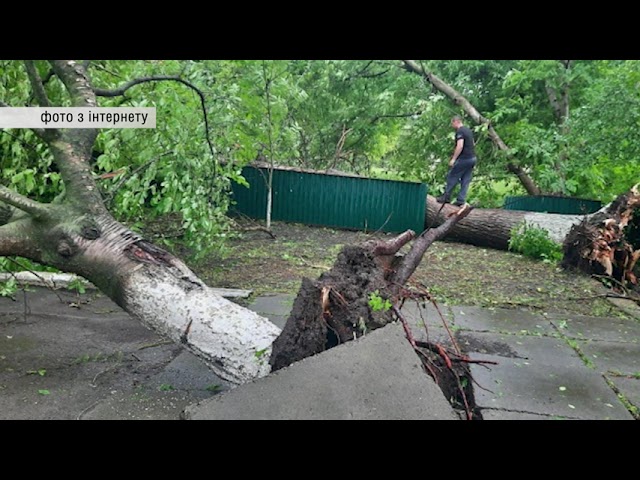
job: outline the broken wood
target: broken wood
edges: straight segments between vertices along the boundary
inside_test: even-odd
[[[640,205],[640,183],[628,192],[617,197],[613,202],[603,209],[585,218],[582,222],[573,226],[563,242],[564,257],[561,265],[566,268],[575,268],[588,274],[605,275],[615,280],[625,287],[629,284],[636,286],[638,282],[634,270],[640,256],[640,249],[637,249],[625,239],[625,229],[632,219],[635,211]]]

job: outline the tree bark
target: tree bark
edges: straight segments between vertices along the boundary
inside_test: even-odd
[[[449,233],[447,238],[461,242],[486,247],[507,250],[512,229],[525,221],[548,231],[551,239],[561,244],[573,225],[579,223],[585,217],[580,215],[566,215],[498,209],[474,209],[467,218],[456,224]],[[434,197],[428,196],[425,222],[426,226],[438,226],[446,220],[447,216],[458,209],[451,205],[438,203]]]
[[[403,60],[405,69],[411,72],[422,76],[428,80],[434,88],[448,96],[455,103],[461,106],[467,115],[471,117],[476,124],[481,125],[486,125],[489,137],[498,149],[505,152],[510,156],[510,149],[501,138],[496,131],[488,118],[484,117],[465,97],[441,79],[431,72],[427,71],[423,67],[412,60]],[[516,175],[523,186],[529,195],[540,195],[541,191],[525,170],[510,158],[506,165],[507,171]]]

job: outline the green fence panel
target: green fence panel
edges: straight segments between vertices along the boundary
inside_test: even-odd
[[[372,231],[400,232],[410,228],[419,233],[424,229],[427,188],[426,184],[293,171],[289,170],[273,170],[273,193],[272,220],[349,229]],[[250,189],[237,184],[232,187],[236,210],[252,218],[260,219],[265,218],[267,191],[263,175],[268,177],[268,170],[249,167],[244,167],[243,175],[250,185]]]
[[[503,208],[507,210],[516,210],[565,214],[587,214],[592,213],[600,209],[603,206],[601,201],[576,198],[548,196],[511,196],[506,198]]]

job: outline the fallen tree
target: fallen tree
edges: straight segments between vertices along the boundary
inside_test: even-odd
[[[554,214],[497,209],[474,209],[468,217],[458,223],[451,229],[448,238],[464,243],[505,250],[509,248],[509,241],[514,230],[525,223],[546,230],[550,238],[563,246],[564,257],[562,263],[564,268],[576,268],[586,273],[609,276],[624,286],[628,282],[636,286],[637,281],[633,271],[640,256],[640,251],[625,239],[625,229],[631,220],[640,203],[639,184],[619,196],[613,202],[591,215],[574,215]],[[425,224],[439,226],[457,208],[449,204],[443,205],[437,202],[434,197],[428,195]]]
[[[407,255],[401,258],[395,254],[416,236],[412,231],[406,232],[390,242],[372,241],[361,247],[347,247],[341,252],[334,268],[315,282],[304,280],[292,314],[283,332],[265,318],[223,298],[201,280],[178,258],[146,240],[120,223],[109,212],[92,175],[91,154],[98,132],[94,129],[46,129],[34,131],[51,152],[64,184],[64,193],[50,203],[38,202],[0,185],[0,256],[19,256],[84,277],[135,318],[160,333],[183,345],[202,359],[219,376],[233,383],[240,384],[268,374],[271,370],[318,352],[336,343],[347,341],[391,321],[393,312],[399,315],[398,306],[404,296],[403,287],[433,241],[443,237],[456,223],[472,210],[467,208],[453,212],[439,227],[425,232],[416,239]],[[66,60],[50,62],[54,76],[60,80],[73,107],[97,107],[96,96],[120,95],[133,85],[148,81],[160,81],[164,78],[133,80],[114,91],[95,88],[87,76],[86,64]],[[26,61],[25,65],[35,98],[42,107],[51,105],[33,61]],[[374,293],[388,307],[378,311],[368,301]],[[185,82],[172,77],[165,80]]]

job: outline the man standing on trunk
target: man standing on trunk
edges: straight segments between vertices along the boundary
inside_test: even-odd
[[[450,169],[447,176],[446,186],[444,194],[436,199],[439,203],[449,203],[452,191],[459,182],[460,184],[460,190],[454,205],[459,206],[463,206],[466,202],[466,198],[473,171],[477,161],[475,153],[474,140],[473,134],[471,130],[463,125],[462,117],[458,116],[454,116],[451,121],[452,127],[456,130],[455,137],[455,149],[449,164]]]

